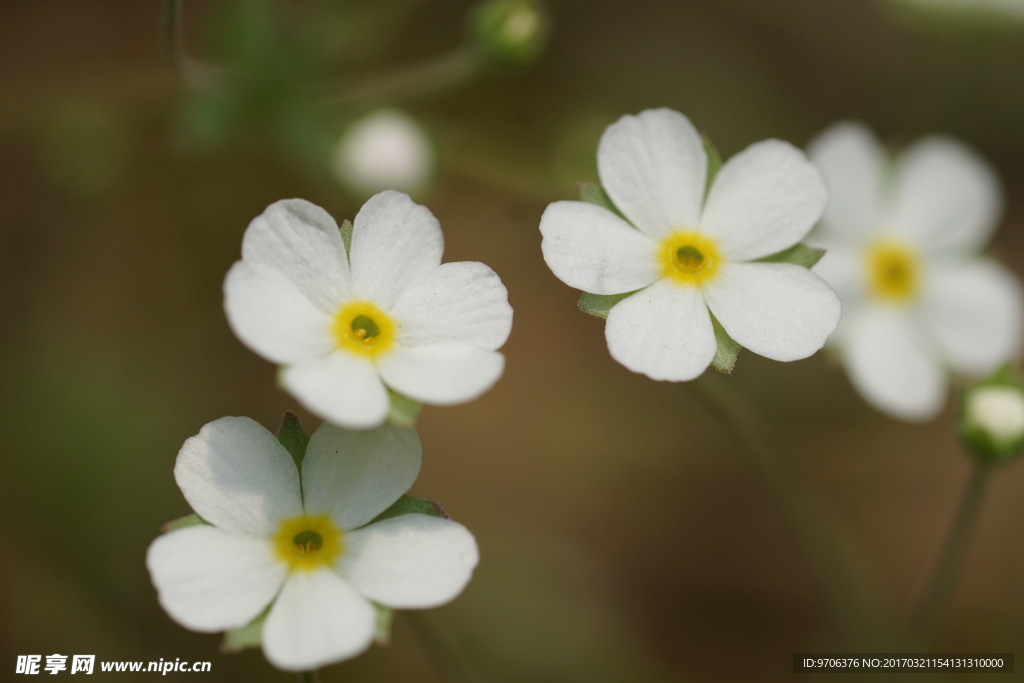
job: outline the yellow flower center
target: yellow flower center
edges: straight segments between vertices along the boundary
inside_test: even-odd
[[[327,514],[311,516],[305,514],[283,520],[273,540],[274,548],[278,558],[285,562],[291,570],[310,570],[325,566],[330,566],[344,551],[343,532],[337,528]]]
[[[891,303],[905,303],[914,298],[919,289],[921,264],[915,250],[905,243],[888,240],[880,240],[868,247],[866,254],[866,268],[870,292],[878,298]]]
[[[338,348],[369,357],[376,357],[386,352],[394,345],[397,327],[395,321],[370,301],[353,301],[342,307],[335,316],[332,326],[332,330]]]
[[[672,233],[662,241],[658,253],[662,275],[682,284],[692,286],[701,286],[715,277],[723,260],[713,238],[696,232],[680,230]]]

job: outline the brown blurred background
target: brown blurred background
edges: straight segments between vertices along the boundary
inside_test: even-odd
[[[538,220],[547,202],[575,197],[574,180],[596,180],[594,158],[599,132],[620,115],[659,105],[684,111],[729,156],[756,140],[777,136],[800,145],[837,118],[861,118],[894,145],[937,130],[965,139],[993,162],[1007,186],[1008,208],[992,251],[1020,275],[1024,268],[1024,24],[922,17],[870,0],[552,0],[550,45],[535,63],[519,69],[491,69],[464,84],[399,103],[427,126],[439,148],[440,169],[431,191],[421,196],[446,230],[446,260],[481,260],[501,274],[516,312],[505,376],[493,391],[469,405],[423,410],[424,470],[412,493],[437,499],[478,537],[483,561],[465,594],[420,623],[398,614],[392,644],[322,672],[324,681],[446,680],[430,644],[437,628],[484,682],[820,680],[790,673],[792,652],[838,650],[844,641],[776,503],[725,433],[685,385],[658,384],[628,372],[608,357],[601,322],[575,310],[577,294],[552,276],[541,259]],[[177,449],[204,424],[224,415],[249,415],[272,429],[296,402],[274,385],[275,369],[235,340],[222,313],[221,284],[248,222],[276,199],[297,196],[319,203],[339,219],[354,216],[363,199],[341,189],[316,159],[357,108],[317,103],[367,76],[435,58],[463,45],[471,0],[185,2],[185,32],[190,52],[210,64],[234,63],[246,90],[236,98],[199,95],[176,79],[161,56],[159,2],[34,0],[0,5],[0,419],[4,473],[0,478],[0,670],[12,675],[17,654],[95,654],[103,660],[213,660],[204,681],[295,680],[268,667],[258,651],[221,656],[218,636],[185,631],[160,610],[142,560],[161,523],[189,512],[170,474]],[[958,502],[970,464],[955,439],[954,409],[926,426],[899,424],[865,406],[827,357],[780,365],[744,352],[729,382],[762,409],[787,460],[806,477],[862,548],[883,611],[904,619]],[[1012,651],[1024,640],[1024,471],[1018,462],[998,473],[936,649],[947,652]]]

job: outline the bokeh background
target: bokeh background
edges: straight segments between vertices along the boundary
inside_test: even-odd
[[[471,405],[423,410],[424,470],[412,493],[436,499],[478,536],[483,562],[461,598],[419,620],[397,614],[392,644],[323,671],[324,681],[452,681],[450,655],[462,660],[462,680],[503,682],[820,680],[791,674],[792,652],[838,650],[845,642],[776,502],[722,428],[685,385],[657,384],[621,368],[606,353],[602,322],[576,311],[576,293],[552,277],[541,258],[538,220],[547,202],[575,197],[575,180],[594,180],[597,137],[618,116],[661,105],[684,111],[727,157],[760,138],[779,137],[801,145],[838,118],[862,118],[895,146],[936,130],[963,138],[991,160],[1005,182],[1009,205],[991,251],[1024,275],[1024,24],[1011,18],[922,13],[877,0],[552,0],[547,6],[551,35],[541,55],[517,67],[490,67],[441,87],[406,88],[399,103],[425,126],[439,151],[438,172],[420,199],[438,216],[446,233],[446,260],[482,260],[503,276],[516,312],[504,379]],[[188,0],[182,34],[194,58],[232,74],[232,89],[199,91],[174,75],[162,53],[159,2],[33,0],[0,5],[0,546],[0,677],[13,679],[16,654],[95,654],[102,660],[213,660],[209,681],[296,679],[267,665],[258,651],[222,656],[219,636],[186,632],[160,610],[144,565],[145,550],[164,522],[189,512],[170,474],[178,447],[204,424],[224,415],[249,415],[272,429],[296,402],[275,386],[275,369],[236,341],[223,316],[221,285],[248,222],[277,198],[306,197],[341,219],[354,216],[364,198],[338,184],[325,161],[342,127],[367,108],[350,95],[388,75],[465,50],[472,0],[251,1]],[[845,526],[884,620],[861,642],[889,650],[885,627],[905,618],[949,524],[970,468],[955,438],[955,408],[925,426],[898,423],[863,405],[829,357],[782,365],[744,353],[728,382],[761,410],[785,458]],[[945,652],[1012,651],[1024,641],[1024,468],[1013,463],[996,474],[962,577],[934,646]],[[300,410],[307,429],[319,422]]]

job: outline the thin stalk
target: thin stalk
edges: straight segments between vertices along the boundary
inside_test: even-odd
[[[216,82],[216,76],[213,70],[191,58],[187,51],[183,36],[183,0],[162,0],[161,36],[164,54],[167,62],[175,74],[184,82],[191,86],[199,88],[208,88]]]
[[[393,103],[418,97],[451,88],[477,75],[482,69],[484,62],[478,51],[471,47],[466,46],[435,59],[399,69],[348,85],[339,93],[325,97],[322,102],[328,106],[375,105]]]
[[[425,647],[436,662],[440,671],[446,680],[455,683],[479,683],[482,679],[464,655],[452,636],[431,613],[413,610],[400,613],[406,615],[418,634]]]
[[[968,481],[958,510],[950,528],[944,547],[925,586],[919,607],[912,621],[914,631],[912,638],[924,649],[928,648],[938,624],[952,597],[959,574],[970,548],[970,544],[988,486],[992,467],[976,459],[974,468]]]
[[[862,556],[852,546],[849,536],[829,511],[821,497],[814,495],[812,487],[781,455],[770,439],[762,419],[750,403],[728,383],[715,376],[706,376],[688,384],[693,394],[720,422],[727,434],[734,439],[777,503],[825,597],[835,618],[843,642],[852,652],[866,645],[865,637],[885,637],[879,630],[881,626],[865,586]]]
[[[318,670],[311,670],[307,671],[303,671],[299,673],[300,679],[303,683],[319,683],[320,678]]]

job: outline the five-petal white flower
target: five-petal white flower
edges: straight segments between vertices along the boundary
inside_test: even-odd
[[[821,348],[840,320],[840,300],[824,281],[803,267],[784,263],[754,262],[798,244],[820,217],[827,197],[822,176],[800,150],[780,140],[767,140],[750,146],[723,165],[705,197],[708,161],[702,138],[684,115],[666,108],[624,116],[605,131],[598,149],[598,168],[602,186],[626,220],[605,208],[573,200],[551,203],[541,220],[543,258],[557,277],[572,287],[596,294],[611,295],[637,291],[610,309],[605,334],[611,355],[629,369],[659,380],[685,381],[700,375],[713,360],[717,346],[710,311],[733,339],[755,353],[780,361],[803,359]]]
[[[337,223],[322,209],[298,198],[274,203],[250,224],[243,238],[242,257],[230,270],[225,281],[225,308],[231,327],[243,342],[264,357],[283,366],[280,381],[309,411],[345,427],[364,428],[380,425],[388,417],[389,397],[386,387],[422,403],[445,405],[469,401],[493,386],[503,371],[504,357],[496,351],[510,335],[512,312],[505,287],[490,268],[479,262],[441,263],[443,239],[439,223],[429,210],[398,191],[386,191],[369,198],[355,218],[348,254]]]
[[[249,418],[226,417],[209,424],[184,444],[175,463],[175,478],[189,504],[208,524],[177,529],[157,538],[148,549],[147,563],[162,606],[183,626],[206,633],[244,627],[270,606],[262,631],[262,649],[270,662],[285,670],[306,670],[355,656],[370,646],[375,634],[376,614],[372,602],[393,608],[428,608],[448,602],[462,591],[479,559],[475,539],[463,526],[448,519],[410,513],[370,523],[412,486],[421,464],[421,446],[415,430],[385,426],[370,431],[347,431],[325,423],[310,438],[300,474],[291,456],[272,434]]]
[[[1001,191],[993,170],[971,150],[951,138],[932,136],[916,142],[890,164],[873,134],[861,124],[843,123],[826,130],[809,145],[809,155],[822,169],[830,187],[830,200],[814,240],[829,250],[815,269],[840,293],[847,314],[832,342],[839,348],[852,384],[871,405],[893,416],[913,421],[934,417],[944,406],[947,368],[969,375],[981,375],[1020,354],[1024,298],[1015,278],[995,262],[977,253],[987,243],[1001,212]]]

